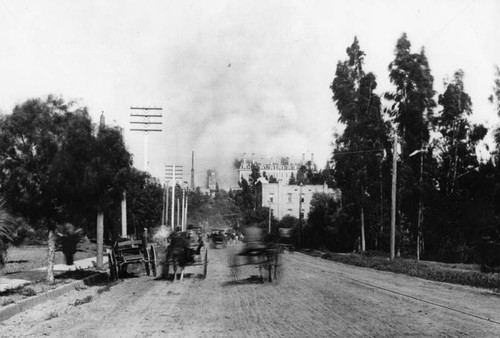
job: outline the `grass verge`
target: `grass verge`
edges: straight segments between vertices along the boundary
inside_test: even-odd
[[[311,250],[305,250],[304,253],[342,263],[362,267],[371,268],[384,271],[388,271],[440,282],[444,282],[492,289],[497,292],[500,292],[500,273],[484,273],[480,271],[478,265],[466,264],[450,264],[428,261],[418,261],[414,259],[397,258],[393,261],[389,261],[388,257],[369,254],[361,254],[351,253],[345,254],[326,252],[322,252]]]

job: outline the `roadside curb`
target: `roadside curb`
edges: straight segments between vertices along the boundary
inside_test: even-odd
[[[54,299],[72,290],[82,287],[98,283],[106,279],[109,274],[106,272],[95,272],[97,273],[81,280],[77,280],[54,289],[42,294],[22,300],[16,303],[4,306],[5,307],[0,308],[0,322],[1,322],[21,312],[43,303],[49,300]]]

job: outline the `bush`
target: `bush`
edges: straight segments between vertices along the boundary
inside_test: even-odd
[[[373,268],[378,270],[394,272],[435,281],[495,289],[500,285],[500,275],[497,273],[481,273],[477,265],[451,264],[427,261],[418,261],[411,259],[398,258],[393,261],[389,260],[386,254],[380,256],[375,252],[368,252],[364,254],[344,254],[330,253],[322,256],[328,259],[346,264],[363,267]]]

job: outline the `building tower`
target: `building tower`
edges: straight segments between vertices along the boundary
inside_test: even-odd
[[[194,176],[194,151],[192,151],[192,160],[191,177],[191,188],[194,192],[195,189]]]
[[[105,118],[103,110],[102,113],[100,117],[100,127],[104,127],[105,125]]]

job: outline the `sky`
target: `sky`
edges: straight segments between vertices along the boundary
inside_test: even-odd
[[[299,1],[295,0],[267,1],[179,1],[50,1],[0,0],[0,112],[6,114],[26,99],[54,94],[87,107],[96,124],[103,111],[108,125],[123,127],[126,144],[138,169],[147,169],[154,176],[164,180],[164,165],[183,165],[184,181],[190,181],[191,155],[194,150],[195,185],[204,185],[208,168],[217,170],[222,188],[237,185],[233,162],[244,155],[265,160],[287,156],[298,163],[304,154],[309,161],[312,152],[319,167],[324,167],[332,151],[333,134],[342,130],[330,88],[337,62],[346,58],[345,51],[356,35],[365,54],[365,70],[376,74],[379,94],[393,90],[388,78],[387,66],[393,60],[396,41],[405,31],[415,53],[424,47],[434,79],[434,88],[439,94],[444,91],[443,80],[461,68],[465,73],[465,89],[472,98],[474,113],[471,120],[491,128],[498,126],[499,118],[488,100],[492,90],[496,65],[500,65],[500,0],[459,0]],[[161,132],[144,133],[131,130],[132,107],[162,107]]]

